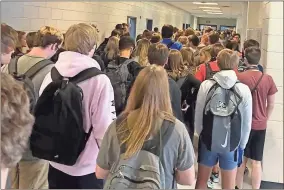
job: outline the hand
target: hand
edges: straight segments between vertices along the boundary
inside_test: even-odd
[[[238,167],[240,167],[243,161],[244,150],[240,147],[239,146],[237,152],[238,150]]]

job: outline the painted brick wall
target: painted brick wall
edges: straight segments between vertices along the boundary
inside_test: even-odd
[[[136,2],[125,2],[121,1],[117,2],[94,2],[90,1],[78,2],[48,2],[48,0],[40,2],[1,2],[1,21],[6,23],[18,30],[29,31],[37,30],[42,26],[47,25],[56,27],[64,32],[73,24],[81,22],[96,24],[100,31],[100,40],[109,36],[117,23],[127,22],[127,16],[137,17],[137,34],[142,33],[146,26],[146,19],[153,19],[153,27],[157,26],[160,28],[165,24],[171,24],[180,28],[182,28],[182,23],[190,23],[191,19],[191,15],[184,11],[175,7],[162,2],[144,2],[140,1]]]

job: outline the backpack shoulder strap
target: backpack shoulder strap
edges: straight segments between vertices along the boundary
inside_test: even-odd
[[[96,76],[101,74],[105,74],[103,72],[98,69],[94,67],[87,69],[81,72],[75,76],[70,79],[70,81],[76,84],[80,83],[81,82]]]
[[[9,64],[8,65],[8,73],[11,74],[17,74],[18,73],[17,70],[17,65],[18,59],[22,56],[17,56],[12,59],[11,60]]]
[[[71,78],[70,79],[71,82],[77,84],[88,79],[104,73],[98,69],[94,67],[90,68],[89,68],[79,73],[75,76]],[[61,80],[63,79],[63,77],[54,66],[51,70],[51,75],[52,81]]]
[[[205,62],[206,72],[206,77],[205,75],[206,79],[207,79],[210,74],[211,72],[212,74],[212,69],[209,62],[207,62],[206,64]]]
[[[31,78],[37,74],[35,73],[37,73],[42,69],[47,66],[51,64],[55,64],[53,62],[47,59],[43,59],[45,60],[40,61],[30,68],[24,75],[25,75],[30,78]]]
[[[256,90],[262,79],[264,75],[264,74],[263,72],[260,78],[257,82],[255,86],[251,91],[252,94],[255,90]]]

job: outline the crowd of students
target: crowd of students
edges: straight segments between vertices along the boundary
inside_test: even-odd
[[[263,152],[267,122],[272,112],[277,89],[271,76],[264,73],[260,64],[261,52],[258,41],[250,39],[245,41],[241,50],[240,35],[229,31],[221,32],[206,28],[202,32],[191,29],[180,30],[170,25],[164,25],[160,33],[157,27],[152,31],[146,30],[135,39],[130,38],[128,24],[117,24],[111,35],[98,46],[98,30],[96,26],[80,23],[70,27],[65,34],[50,26],[45,26],[36,31],[27,34],[16,30],[6,24],[1,24],[1,185],[4,189],[8,177],[12,189],[87,189],[114,188],[155,188],[176,189],[178,184],[189,185],[195,184],[195,152],[193,146],[194,133],[198,135],[198,171],[195,189],[214,188],[214,183],[219,182],[219,170],[221,174],[223,189],[241,188],[248,158],[252,160],[252,188],[256,189],[260,188]]]

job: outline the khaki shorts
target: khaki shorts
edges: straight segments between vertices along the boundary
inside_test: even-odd
[[[20,161],[15,168],[12,168],[10,172],[11,188],[14,189],[48,189],[48,177],[49,165],[48,161],[42,160],[38,160],[34,161]]]

